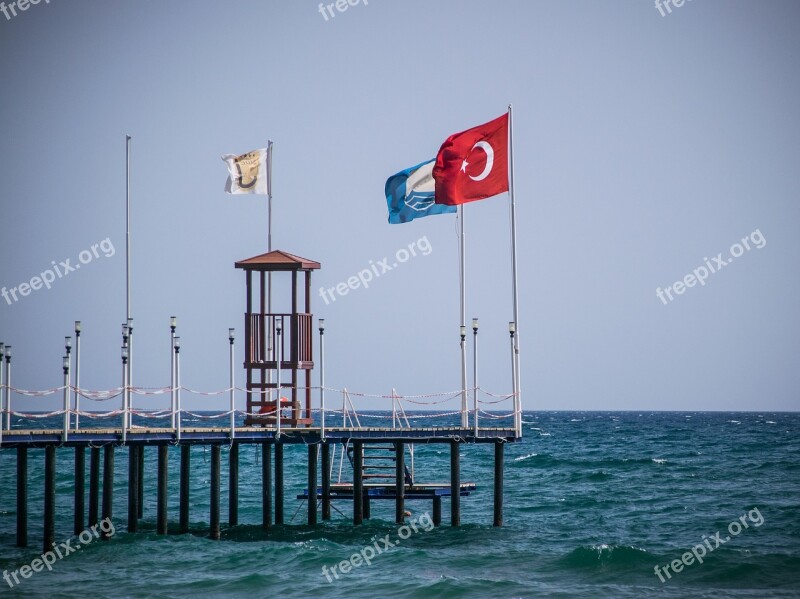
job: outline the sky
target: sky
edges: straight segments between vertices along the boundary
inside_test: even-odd
[[[798,410],[800,325],[798,310],[800,114],[800,4],[792,0],[691,0],[658,8],[651,0],[441,0],[351,0],[344,11],[309,0],[44,0],[0,15],[0,288],[13,289],[68,259],[81,267],[24,296],[0,298],[0,342],[13,346],[12,385],[37,390],[61,386],[64,337],[82,320],[81,387],[98,391],[121,385],[121,324],[125,318],[125,135],[131,135],[131,265],[135,387],[160,388],[169,384],[169,316],[177,315],[183,385],[212,392],[228,385],[228,327],[237,328],[236,383],[243,387],[244,274],[233,263],[267,251],[267,198],[225,195],[224,153],[240,154],[273,142],[273,247],[322,263],[312,278],[312,313],[326,319],[326,386],[371,394],[435,394],[460,389],[458,244],[456,215],[432,216],[401,225],[388,225],[383,184],[396,172],[434,157],[447,136],[499,117],[513,104],[522,399],[525,410]],[[512,391],[508,323],[512,318],[508,193],[466,206],[467,318],[479,317],[479,385],[496,394]],[[334,301],[320,297],[319,288],[330,288],[413,243],[431,248]],[[61,397],[15,398],[14,409],[57,410]],[[226,396],[185,396],[186,409],[225,409]],[[140,407],[166,407],[164,395],[134,399]],[[360,398],[359,408],[389,409],[385,399]],[[287,287],[278,281],[275,302],[286,309]]]

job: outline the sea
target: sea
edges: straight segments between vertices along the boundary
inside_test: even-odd
[[[800,414],[796,413],[644,412],[524,412],[522,441],[505,446],[504,526],[492,527],[494,449],[491,445],[461,445],[461,479],[478,487],[469,497],[462,497],[462,526],[450,527],[450,500],[442,501],[442,525],[433,528],[429,501],[408,501],[409,518],[404,526],[395,525],[393,501],[372,501],[371,518],[358,528],[352,525],[352,502],[334,502],[333,519],[309,528],[305,502],[296,498],[306,487],[306,446],[286,446],[286,524],[265,531],[261,526],[261,455],[256,445],[240,447],[240,524],[227,527],[227,447],[222,448],[221,541],[209,539],[210,449],[192,447],[191,533],[177,534],[179,449],[169,450],[169,535],[156,535],[156,449],[146,451],[144,516],[137,534],[126,533],[127,448],[117,448],[113,519],[105,525],[110,538],[102,541],[90,532],[72,535],[73,453],[65,448],[57,452],[56,535],[62,556],[48,567],[33,562],[41,554],[44,450],[29,450],[29,548],[15,548],[15,450],[0,450],[0,597],[183,598],[217,597],[346,598],[499,598],[800,597]],[[415,446],[415,479],[420,482],[448,482],[449,446],[429,444]],[[350,464],[336,452],[333,479],[351,480]],[[16,422],[19,428],[59,428],[59,419]],[[33,564],[41,570],[26,569],[16,585],[11,574]]]

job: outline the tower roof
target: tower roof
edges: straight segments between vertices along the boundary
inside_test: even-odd
[[[265,271],[308,271],[322,268],[320,263],[310,260],[279,250],[275,250],[270,252],[236,262],[234,267],[246,270]]]

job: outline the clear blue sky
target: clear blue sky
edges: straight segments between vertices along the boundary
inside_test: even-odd
[[[797,410],[800,405],[798,282],[800,199],[800,68],[800,3],[692,0],[662,16],[651,1],[476,1],[370,0],[324,18],[314,0],[43,1],[8,19],[0,13],[0,287],[13,288],[108,238],[115,250],[13,303],[0,298],[0,340],[14,347],[14,384],[32,390],[60,385],[63,341],[77,318],[84,322],[82,384],[96,390],[119,385],[120,324],[124,318],[124,138],[133,135],[133,311],[136,327],[134,384],[156,388],[168,384],[168,318],[179,316],[184,385],[209,391],[227,386],[227,328],[243,333],[244,277],[233,262],[266,251],[266,200],[258,196],[226,196],[222,153],[245,153],[274,139],[274,246],[323,263],[314,280],[313,312],[327,319],[327,383],[364,392],[425,393],[459,388],[457,241],[454,215],[435,216],[403,225],[388,225],[383,189],[387,176],[434,156],[446,136],[497,117],[514,103],[524,408],[529,409]],[[511,317],[507,194],[468,206],[468,316],[481,318],[481,384],[494,392],[511,390],[506,326]],[[424,237],[433,249],[327,306],[318,293]],[[669,287],[755,231],[767,240],[665,304],[655,291]],[[20,400],[18,407],[51,409],[55,400]],[[195,398],[190,407],[211,408],[212,402]]]

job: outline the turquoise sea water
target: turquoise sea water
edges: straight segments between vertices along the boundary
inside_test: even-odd
[[[209,452],[200,447],[193,448],[191,535],[155,535],[155,448],[146,454],[145,511],[140,534],[125,533],[127,449],[117,449],[114,506],[115,535],[107,542],[93,541],[12,589],[0,579],[0,596],[17,597],[440,597],[800,597],[800,413],[747,413],[549,412],[524,414],[524,441],[506,447],[504,528],[492,528],[492,447],[462,445],[462,480],[477,482],[478,492],[462,500],[462,527],[449,527],[449,500],[443,500],[443,526],[426,531],[428,502],[409,502],[408,507],[421,522],[417,530],[399,530],[393,521],[393,502],[372,502],[372,519],[356,529],[351,524],[352,503],[334,503],[344,513],[312,529],[305,525],[305,506],[293,497],[305,488],[306,447],[290,446],[286,449],[286,521],[298,510],[294,522],[265,533],[260,526],[260,457],[251,445],[240,449],[240,526],[227,530],[226,451],[223,447],[222,513],[223,540],[208,540]],[[41,545],[43,449],[29,451],[30,549],[15,549],[15,451],[0,449],[0,574],[31,563]],[[58,451],[56,540],[72,538],[72,450]],[[450,463],[447,445],[419,445],[415,454],[417,480],[446,482]],[[388,536],[399,544],[329,583],[322,572]],[[702,565],[695,560],[662,582],[655,572],[709,539]],[[179,450],[170,449],[170,525],[177,524]],[[715,548],[717,531],[725,542]]]

